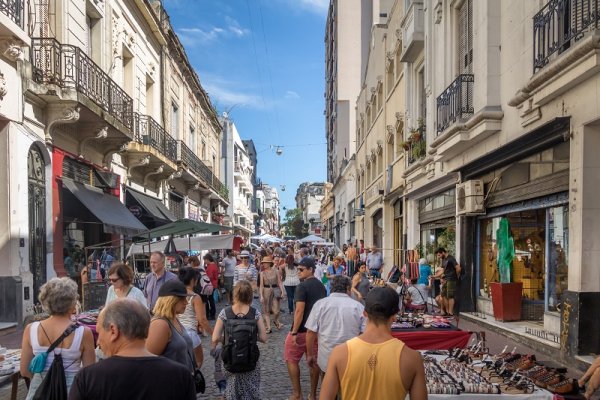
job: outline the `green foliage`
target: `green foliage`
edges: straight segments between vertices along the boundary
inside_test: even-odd
[[[284,219],[283,227],[284,227],[287,236],[295,236],[299,238],[307,235],[303,233],[307,231],[304,226],[304,222],[302,218],[302,210],[297,208],[287,210]]]

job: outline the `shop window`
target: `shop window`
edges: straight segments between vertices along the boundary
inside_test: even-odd
[[[568,283],[568,249],[569,245],[568,224],[568,209],[567,205],[548,209],[548,276],[547,305],[548,311],[558,311],[564,294],[567,289]]]

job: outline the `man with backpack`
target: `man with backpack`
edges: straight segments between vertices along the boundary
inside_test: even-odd
[[[307,256],[301,259],[297,268],[298,276],[301,282],[296,288],[295,295],[295,310],[293,323],[290,332],[285,339],[284,355],[293,390],[293,394],[289,399],[303,399],[300,383],[300,376],[299,363],[306,351],[306,340],[307,330],[305,326],[307,320],[315,303],[326,296],[326,290],[322,283],[314,276],[316,266],[315,261],[312,257]],[[318,365],[314,364],[310,366],[311,398],[316,399],[316,393],[320,373]],[[318,344],[315,340],[314,353],[315,357],[318,357]]]
[[[266,329],[262,320],[260,311],[251,306],[253,299],[253,292],[252,285],[246,280],[241,280],[234,286],[233,305],[225,308],[219,314],[213,332],[211,350],[215,350],[219,341],[223,343],[221,354],[227,382],[224,395],[227,400],[245,399],[257,400],[261,399],[260,390],[260,373],[258,341],[265,343],[267,338]]]

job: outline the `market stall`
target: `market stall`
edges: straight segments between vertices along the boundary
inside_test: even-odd
[[[411,348],[417,350],[434,350],[458,348],[463,348],[467,345],[473,332],[464,331],[453,325],[450,319],[439,316],[435,316],[419,314],[406,313],[404,314],[399,314],[396,322],[392,324],[392,336],[403,341],[407,345]]]
[[[0,346],[0,386],[4,385],[6,382],[11,381],[11,400],[16,400],[17,396],[18,384],[19,379],[22,377],[19,371],[20,364],[21,350],[19,349],[7,349]]]

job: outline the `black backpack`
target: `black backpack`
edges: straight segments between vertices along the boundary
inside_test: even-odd
[[[222,354],[222,358],[225,369],[232,373],[239,373],[253,371],[255,368],[260,354],[257,343],[258,337],[258,327],[256,317],[256,311],[252,306],[246,316],[236,316],[231,307],[225,309],[226,320],[224,322],[224,342]]]

